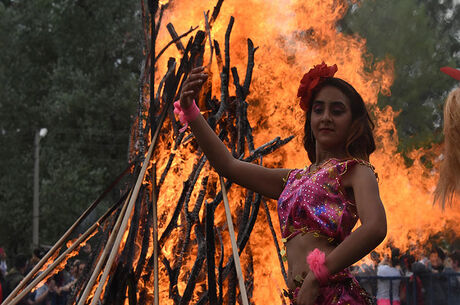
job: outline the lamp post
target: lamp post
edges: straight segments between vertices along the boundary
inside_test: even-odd
[[[40,139],[46,136],[48,130],[46,128],[42,128],[36,131],[35,136],[34,144],[35,150],[34,174],[33,209],[33,246],[34,248],[39,246],[39,159]]]

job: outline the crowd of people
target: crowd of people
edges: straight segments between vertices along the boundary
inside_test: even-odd
[[[378,305],[437,305],[446,304],[451,305],[460,304],[460,251],[456,250],[450,253],[438,247],[434,247],[422,255],[415,255],[410,250],[402,254],[398,248],[393,248],[388,252],[392,254],[381,255],[375,251],[371,252],[368,262],[353,267],[353,271],[362,286],[375,300]]]
[[[88,244],[81,248],[80,252],[76,257],[69,259],[64,269],[48,278],[44,284],[37,287],[18,303],[20,305],[66,305],[75,288],[77,282],[82,276],[87,265],[88,259],[91,252],[91,246]],[[22,254],[17,255],[13,258],[8,259],[4,249],[0,247],[0,304],[9,295],[40,260],[45,254],[44,249],[35,249],[30,257]]]

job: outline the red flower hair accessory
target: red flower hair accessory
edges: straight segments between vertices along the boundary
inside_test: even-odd
[[[297,97],[300,97],[300,106],[303,110],[307,112],[313,89],[321,83],[326,79],[334,76],[338,69],[336,63],[332,66],[328,66],[323,62],[319,65],[315,65],[308,73],[304,74],[299,87]]]
[[[442,67],[440,70],[444,73],[450,76],[455,79],[460,81],[460,69],[457,69],[449,67]]]

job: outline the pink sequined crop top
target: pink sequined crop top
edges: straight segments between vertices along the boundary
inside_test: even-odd
[[[278,212],[283,240],[287,241],[300,233],[313,232],[327,237],[330,241],[339,242],[343,241],[345,237],[350,234],[358,219],[355,203],[346,197],[345,190],[342,186],[342,178],[349,168],[358,163],[371,167],[374,171],[373,165],[365,161],[357,159],[340,160],[336,159],[329,159],[320,168],[315,171],[310,171],[311,166],[306,169],[296,169],[291,171],[287,178],[285,187],[278,200]]]

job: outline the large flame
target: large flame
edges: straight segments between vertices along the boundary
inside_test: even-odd
[[[303,113],[298,104],[296,93],[301,76],[312,66],[323,61],[340,66],[337,76],[353,84],[371,109],[375,109],[377,150],[370,158],[379,175],[381,196],[387,212],[388,224],[388,239],[403,249],[427,239],[429,235],[448,227],[459,233],[458,212],[448,208],[444,213],[437,207],[432,207],[432,193],[437,177],[418,162],[409,168],[405,166],[402,156],[397,153],[397,134],[393,121],[396,113],[389,107],[381,110],[376,107],[378,93],[389,94],[393,79],[393,62],[389,59],[370,65],[364,58],[368,55],[365,40],[358,36],[347,36],[337,31],[336,23],[347,10],[347,1],[331,0],[313,0],[309,1],[291,0],[280,1],[270,0],[229,0],[224,2],[219,17],[213,27],[211,35],[223,45],[225,32],[230,16],[234,16],[235,20],[230,43],[232,66],[237,66],[241,77],[245,71],[247,56],[247,38],[251,38],[259,49],[256,53],[256,64],[248,102],[249,120],[254,127],[255,145],[260,145],[272,139],[274,135],[285,137],[295,134],[296,139],[263,161],[265,165],[292,168],[304,167],[309,161],[301,143],[303,122]],[[257,304],[271,300],[280,300],[280,290],[285,288],[272,238],[268,232],[265,214],[261,212],[251,237],[251,248],[255,280],[253,301]],[[170,203],[176,203],[184,181],[192,170],[193,162],[186,144],[175,152],[176,156],[170,173],[161,189],[159,201],[159,213],[160,223],[166,223],[172,213]],[[213,8],[217,1],[172,1],[163,18],[164,24],[171,22],[179,34],[185,32],[192,26],[199,25],[204,30],[203,12]],[[155,158],[161,173],[173,146],[173,141],[162,142]],[[160,298],[162,304],[169,304],[169,286],[167,273],[160,264]],[[169,57],[181,58],[181,54],[174,48],[169,48],[158,64],[158,77],[166,73],[166,62]],[[173,231],[172,236],[162,249],[162,254],[169,258],[181,237],[177,231]],[[213,76],[213,95],[220,96],[217,64],[213,63],[211,70]],[[234,207],[241,205],[243,200],[240,190],[232,188],[229,197]],[[172,40],[167,31],[161,31],[158,38],[159,49]],[[279,231],[275,202],[269,202],[275,227]],[[216,211],[216,223],[225,223],[223,206]],[[186,285],[186,276],[181,273],[178,286],[181,295]],[[203,177],[200,178],[191,197],[196,198]],[[204,175],[210,175],[210,181],[217,181],[215,174],[209,169]],[[417,151],[412,154],[417,159],[424,151]],[[243,263],[250,258],[244,253],[241,258]],[[152,282],[146,282],[145,287],[153,287]],[[228,241],[228,236],[223,232],[224,241]],[[230,249],[225,248],[226,255],[230,254]],[[196,245],[191,255],[196,254]],[[165,229],[160,226],[160,233]],[[205,284],[205,278],[200,281]]]

